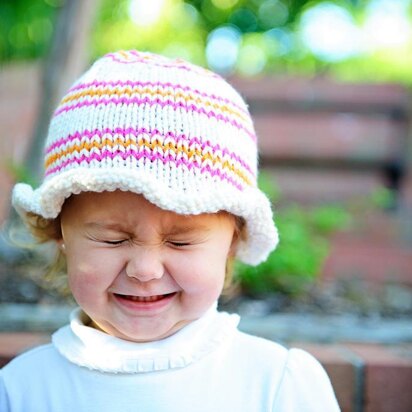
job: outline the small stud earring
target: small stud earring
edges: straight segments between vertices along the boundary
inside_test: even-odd
[[[64,243],[63,242],[60,246],[61,250],[64,251],[66,250],[66,247]]]

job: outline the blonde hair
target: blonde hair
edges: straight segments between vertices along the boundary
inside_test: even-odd
[[[67,281],[66,270],[66,258],[60,248],[56,248],[51,258],[47,263],[42,278],[37,280],[46,285],[47,288],[57,292],[60,295],[64,297],[69,297],[71,294]],[[56,242],[62,238],[60,219],[60,215],[54,219],[47,219],[33,213],[27,213],[25,217],[25,222],[36,243],[41,244]]]
[[[225,280],[224,282],[223,293],[228,295],[231,294],[232,290],[234,274],[234,265],[235,259],[234,254],[230,254],[227,260],[226,265]],[[245,220],[242,217],[234,216],[235,220],[235,226],[233,238],[233,248],[235,251],[238,241],[246,241],[247,235],[246,237],[246,232],[245,228],[246,224]]]

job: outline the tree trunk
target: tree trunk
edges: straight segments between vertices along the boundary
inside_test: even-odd
[[[73,81],[81,74],[88,62],[88,53],[89,39],[95,16],[101,0],[66,0],[57,17],[51,45],[48,55],[44,62],[42,77],[42,94],[40,98],[40,107],[36,123],[25,160],[24,168],[32,178],[34,182],[39,183],[43,174],[43,149],[51,116],[61,97],[67,90]],[[8,239],[8,231],[17,223],[17,213],[11,208],[8,218],[0,233],[0,261],[12,263],[18,261],[21,257],[23,252],[12,245]]]
[[[25,168],[35,181],[39,182],[43,173],[43,148],[48,129],[48,125],[53,112],[63,94],[67,91],[73,81],[81,74],[88,62],[88,50],[90,33],[99,4],[99,0],[66,0],[58,16],[50,50],[48,56],[45,61],[42,78],[42,90],[41,105],[37,121],[27,154]]]

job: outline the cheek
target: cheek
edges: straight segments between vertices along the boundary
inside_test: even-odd
[[[87,299],[90,299],[92,295],[100,289],[100,283],[98,278],[93,270],[85,265],[78,264],[72,265],[68,262],[67,266],[68,280],[69,286],[75,299],[80,303]]]
[[[112,283],[114,279],[118,274],[115,262],[109,260],[97,254],[92,254],[76,253],[72,254],[68,253],[67,258],[67,269],[69,285],[73,295],[77,298],[90,295],[107,289]]]
[[[227,255],[220,250],[215,250],[208,253],[195,253],[176,260],[172,266],[170,271],[175,280],[180,286],[184,290],[188,292],[199,294],[210,292],[215,293],[220,293],[223,285],[226,271],[226,261]]]

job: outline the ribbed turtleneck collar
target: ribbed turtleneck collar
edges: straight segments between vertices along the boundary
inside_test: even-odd
[[[78,365],[94,370],[111,373],[135,373],[150,372],[185,367],[213,351],[231,337],[236,330],[240,318],[236,315],[218,312],[215,303],[201,318],[187,325],[173,335],[162,340],[145,343],[137,343],[128,341],[112,336],[88,326],[90,319],[80,308],[74,310],[71,315],[70,324],[60,329],[52,335],[52,341],[59,352],[70,361]]]

